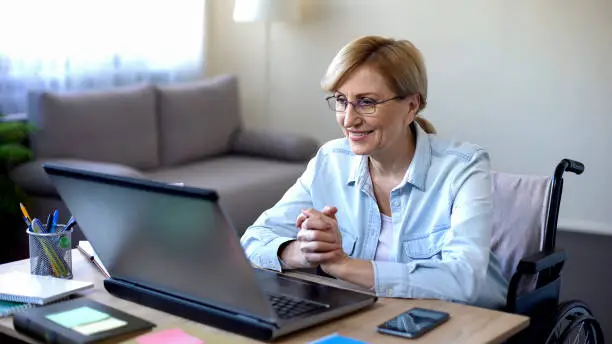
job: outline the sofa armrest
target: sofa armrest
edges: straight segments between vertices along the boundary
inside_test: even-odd
[[[270,132],[255,130],[242,130],[237,132],[230,151],[233,153],[257,156],[289,161],[306,161],[314,156],[319,146],[318,142],[312,138],[304,136],[286,133]]]
[[[130,177],[145,178],[137,169],[120,164],[100,162],[75,159],[37,159],[17,166],[10,171],[10,177],[13,182],[28,194],[35,196],[59,197],[49,178],[42,167],[44,163],[52,163],[104,173]]]

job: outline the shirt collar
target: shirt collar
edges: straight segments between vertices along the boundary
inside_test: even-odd
[[[431,164],[431,158],[432,158],[430,142],[428,135],[417,123],[412,127],[416,135],[416,146],[414,156],[402,181],[397,187],[398,189],[404,187],[407,182],[421,190],[425,190],[425,184],[427,173]],[[353,184],[356,182],[365,183],[368,171],[367,156],[363,155],[354,155],[351,159],[351,163],[349,176],[347,180],[347,184]]]
[[[368,168],[367,165],[367,155],[356,155],[356,154],[352,156],[350,164],[351,163],[349,176],[347,180],[347,184],[353,184],[358,181],[363,181],[364,173],[367,173]]]
[[[431,162],[432,157],[430,139],[427,133],[416,123],[412,127],[417,136],[414,156],[402,181],[398,186],[399,189],[408,183],[421,190],[425,190],[425,184],[427,175]]]

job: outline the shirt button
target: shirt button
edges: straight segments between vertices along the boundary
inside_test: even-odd
[[[393,295],[393,290],[391,289],[387,289],[387,295],[388,297],[392,297]]]
[[[398,207],[400,206],[400,202],[396,200],[392,202],[392,206],[394,207]]]

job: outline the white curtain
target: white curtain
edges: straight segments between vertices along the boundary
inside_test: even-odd
[[[20,0],[16,1],[0,1],[0,113],[26,112],[27,106],[27,92],[34,89],[73,90],[104,88],[144,82],[160,83],[192,79],[200,76],[204,67],[205,13],[205,0],[53,0]]]

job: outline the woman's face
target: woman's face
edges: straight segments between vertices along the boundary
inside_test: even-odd
[[[383,77],[373,68],[366,65],[354,70],[351,74],[335,93],[338,101],[348,100],[353,103],[348,105],[344,112],[337,112],[336,118],[344,133],[348,137],[353,154],[376,156],[392,150],[399,144],[403,144],[408,137],[409,125],[414,119],[418,104],[415,96],[410,96],[400,100],[393,100],[376,105],[376,111],[371,114],[359,114],[353,105],[358,103],[369,104],[393,98],[400,95],[393,92],[387,85]]]

